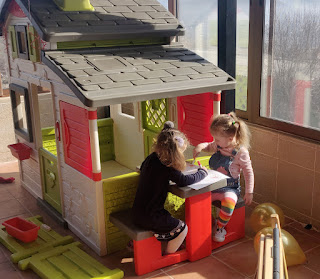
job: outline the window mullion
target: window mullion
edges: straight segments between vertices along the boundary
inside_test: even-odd
[[[249,122],[256,122],[260,115],[260,99],[261,85],[262,63],[263,44],[264,22],[264,0],[251,0],[250,3],[249,30],[249,44],[248,71],[248,114],[247,114]]]

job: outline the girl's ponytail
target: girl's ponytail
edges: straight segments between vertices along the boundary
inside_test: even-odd
[[[181,171],[185,168],[186,164],[185,162],[185,158],[183,154],[184,149],[189,145],[189,143],[186,137],[183,133],[178,130],[174,128],[174,123],[170,121],[164,122],[164,126],[157,138],[157,140],[153,147],[155,152],[157,153],[160,160],[163,164],[169,167],[172,167],[176,169]]]

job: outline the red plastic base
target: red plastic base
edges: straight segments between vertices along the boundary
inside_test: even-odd
[[[137,275],[142,275],[153,271],[161,268],[167,266],[187,260],[188,256],[186,250],[182,250],[172,254],[168,255],[162,256],[161,247],[161,242],[154,237],[138,241],[134,241],[134,255],[135,271]]]
[[[209,256],[213,250],[230,242],[245,237],[245,206],[243,206],[234,210],[232,217],[226,227],[227,233],[225,241],[221,243],[215,242],[212,240],[211,229],[212,220],[211,211],[211,193],[209,192],[186,199],[186,222],[188,226],[188,232],[186,240],[187,250],[179,251],[173,254],[162,256],[161,247],[161,242],[154,237],[138,241],[134,241],[134,255],[135,271],[137,275],[142,275],[167,266],[187,260],[194,261]]]
[[[186,242],[188,253],[188,261],[194,261],[203,258],[210,255],[212,251],[211,248],[212,237],[211,234],[212,221],[211,212],[211,192],[208,192],[191,197],[185,200],[185,209],[186,223],[188,226],[188,233],[186,238]]]
[[[242,207],[235,209],[231,218],[226,227],[227,234],[224,242],[218,242],[212,241],[212,250],[216,249],[231,242],[245,237],[245,206],[242,206]]]

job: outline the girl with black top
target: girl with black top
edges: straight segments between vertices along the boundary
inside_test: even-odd
[[[164,205],[169,189],[169,180],[182,187],[198,182],[207,176],[207,172],[204,166],[200,168],[195,174],[185,175],[181,172],[186,168],[185,158],[183,154],[189,144],[185,135],[174,127],[173,122],[167,121],[164,125],[163,129],[158,136],[154,148],[154,152],[147,157],[142,164],[140,170],[140,179],[133,207],[134,224],[145,229],[153,231],[156,238],[160,241],[168,241],[167,247],[165,253],[175,253],[186,237],[188,229],[186,224],[182,221],[171,216],[169,212],[164,209]]]

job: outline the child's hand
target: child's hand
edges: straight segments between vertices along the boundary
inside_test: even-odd
[[[253,193],[246,193],[244,196],[245,205],[250,205],[252,203],[253,197]]]
[[[196,156],[197,158],[202,149],[199,147],[199,145],[195,147],[193,151],[193,157],[195,160]]]
[[[200,168],[204,170],[208,173],[208,169],[204,166],[201,165]]]

